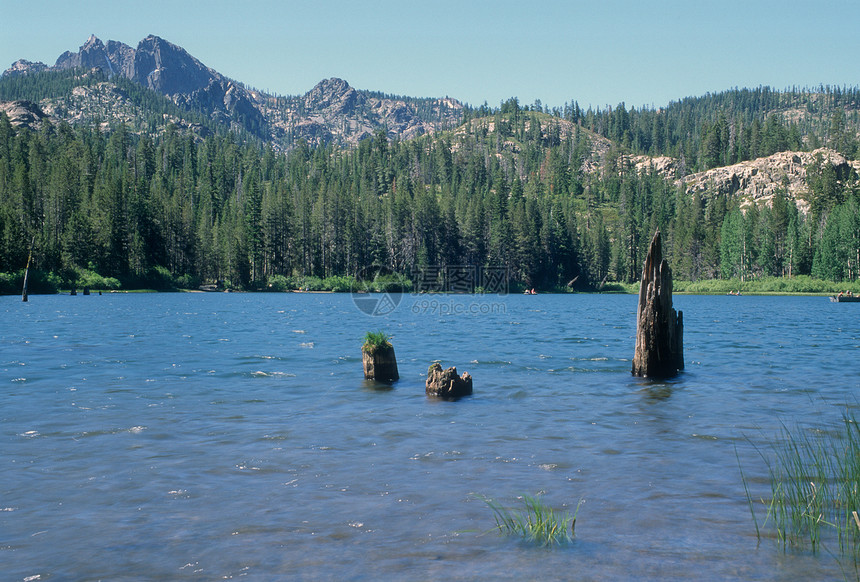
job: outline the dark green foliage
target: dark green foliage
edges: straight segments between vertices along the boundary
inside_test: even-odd
[[[64,287],[63,281],[55,274],[31,269],[28,276],[28,292],[31,294],[47,294],[56,293],[60,288]],[[24,269],[13,273],[4,273],[0,272],[0,295],[13,295],[22,293],[24,277]]]
[[[4,101],[21,100],[37,101],[41,99],[63,97],[68,96],[75,87],[91,87],[100,82],[106,80],[105,76],[97,71],[90,73],[77,68],[60,71],[46,71],[2,78],[0,82],[0,100]]]
[[[284,155],[248,135],[211,132],[205,139],[171,124],[152,134],[136,126],[114,125],[107,131],[45,122],[38,131],[14,127],[0,113],[0,273],[18,273],[26,264],[30,241],[35,237],[34,269],[55,274],[68,286],[84,273],[129,286],[174,289],[218,282],[222,288],[347,291],[371,272],[379,290],[409,290],[408,280],[422,270],[470,265],[477,269],[470,288],[482,287],[479,274],[484,267],[506,267],[511,288],[600,290],[608,280],[631,284],[638,280],[648,241],[655,230],[663,232],[665,254],[678,280],[814,275],[841,282],[860,278],[860,208],[853,175],[839,175],[821,160],[809,169],[810,213],[803,215],[783,193],[776,196],[771,207],[751,207],[741,212],[735,199],[713,193],[691,198],[658,174],[633,172],[628,155],[636,151],[679,155],[690,167],[729,163],[778,148],[797,146],[790,127],[771,113],[778,106],[823,106],[803,93],[779,94],[761,91],[733,93],[673,104],[663,112],[618,108],[603,113],[566,107],[571,126],[558,113],[508,100],[498,109],[469,109],[464,125],[454,131],[407,141],[391,140],[382,129],[350,151],[331,146],[312,148],[301,142]],[[855,116],[822,109],[828,131],[815,138],[849,151]],[[615,138],[600,173],[582,170],[595,138],[585,125]],[[22,92],[61,92],[84,78],[70,74],[21,81]],[[172,105],[130,85],[128,95],[153,109],[176,113]],[[690,114],[685,141],[679,138],[683,110]],[[830,92],[829,101],[846,104],[849,94]],[[815,125],[797,129],[805,140],[815,136]],[[18,95],[4,79],[0,89]],[[747,111],[758,100],[767,105]]]
[[[860,88],[821,87],[779,91],[766,87],[732,90],[700,97],[687,97],[662,108],[628,108],[622,103],[613,108],[582,111],[576,103],[564,107],[564,117],[610,139],[635,154],[666,155],[685,159],[688,173],[767,156],[777,152],[828,146],[853,159],[858,153],[857,125],[860,108]]]

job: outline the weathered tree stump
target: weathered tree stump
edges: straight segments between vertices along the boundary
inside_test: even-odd
[[[399,376],[395,353],[393,346],[389,345],[377,347],[374,349],[362,348],[363,363],[365,379],[373,379],[378,381],[387,382],[398,380]]]
[[[662,258],[662,245],[659,229],[652,239],[643,270],[637,312],[637,328],[635,352],[632,367],[632,374],[636,376],[664,378],[673,376],[684,368],[683,347],[683,315],[681,311],[676,312],[672,305],[672,273],[667,261]]]
[[[438,361],[429,367],[426,383],[426,394],[444,398],[457,398],[463,396],[471,395],[473,391],[472,384],[472,378],[468,372],[464,372],[462,376],[458,376],[456,367],[450,367],[444,371]]]

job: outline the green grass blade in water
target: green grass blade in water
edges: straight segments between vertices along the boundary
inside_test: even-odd
[[[568,511],[558,512],[547,505],[537,496],[526,495],[521,498],[522,508],[518,510],[508,509],[490,498],[482,498],[487,505],[493,510],[497,528],[504,535],[519,537],[528,542],[547,547],[569,543],[574,539],[575,518],[583,501],[581,499],[572,517]]]

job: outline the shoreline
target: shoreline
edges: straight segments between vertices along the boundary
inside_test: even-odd
[[[117,294],[186,293],[201,294],[220,293],[263,294],[349,294],[353,291],[314,290],[310,291],[295,290],[275,291],[251,290],[234,290],[206,291],[198,289],[183,289],[161,290],[143,288],[145,289],[111,290],[101,290],[102,295]],[[740,295],[719,291],[676,291],[672,295],[725,296],[741,297],[750,296],[767,296],[830,297],[837,296],[838,292],[821,291],[809,292],[775,291],[741,291]],[[502,294],[494,293],[458,293],[420,292],[402,291],[403,294],[419,296],[459,296],[482,297],[533,296],[520,292],[514,292]],[[536,293],[535,295],[638,295],[638,290],[627,291],[617,290],[610,291],[545,291]],[[79,291],[76,295],[71,295],[71,289],[61,289],[56,292],[48,293],[29,292],[30,296],[47,295],[65,295],[70,296],[85,295]],[[19,297],[20,293],[0,294],[0,296]],[[90,290],[90,295],[99,296],[99,290]]]

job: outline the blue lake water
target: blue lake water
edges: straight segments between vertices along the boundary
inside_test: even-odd
[[[757,540],[738,467],[739,459],[755,497],[769,495],[766,466],[756,448],[765,450],[784,424],[828,428],[857,407],[860,304],[834,304],[822,297],[675,297],[675,307],[684,311],[686,371],[671,382],[652,382],[629,375],[635,339],[636,296],[555,295],[517,296],[407,296],[386,316],[369,316],[346,294],[112,294],[99,296],[0,297],[0,567],[2,580],[275,579],[317,580],[554,579],[601,580],[781,580],[842,578],[841,564],[828,553],[784,552],[772,536]],[[555,509],[580,507],[574,543],[550,551],[499,535],[482,495],[514,507],[518,495],[539,493]],[[381,329],[392,334],[402,379],[390,387],[363,380],[360,347],[365,331]],[[473,374],[475,395],[456,402],[432,400],[424,395],[425,370],[434,359]]]

